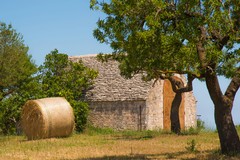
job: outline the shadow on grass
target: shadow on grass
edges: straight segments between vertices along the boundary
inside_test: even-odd
[[[171,153],[155,154],[135,154],[114,156],[107,156],[92,158],[84,158],[74,159],[77,160],[150,160],[155,159],[153,160],[158,159],[178,159],[178,157],[182,155],[187,154],[187,152],[177,152],[175,153]]]
[[[107,156],[92,158],[84,158],[74,159],[77,160],[154,160],[160,160],[165,159],[169,160],[171,159],[190,160],[238,160],[240,159],[240,155],[231,157],[220,154],[220,152],[216,150],[206,150],[206,151],[199,153],[201,152],[195,152],[191,153],[187,151],[182,152],[178,152],[172,153],[173,152],[158,154],[149,154],[125,155]]]
[[[144,155],[124,155],[126,156],[122,155],[124,156],[107,156],[92,158],[74,159],[77,160],[148,160],[151,158],[148,158]]]

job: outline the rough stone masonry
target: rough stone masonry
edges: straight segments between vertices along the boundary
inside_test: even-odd
[[[158,80],[153,86],[153,81],[146,82],[142,80],[142,75],[138,74],[130,79],[126,79],[121,76],[118,66],[118,62],[111,60],[107,62],[101,62],[97,60],[96,55],[88,55],[86,56],[75,56],[69,57],[70,60],[76,62],[80,60],[88,67],[97,70],[99,74],[92,89],[87,92],[85,99],[89,104],[90,110],[89,120],[95,127],[101,127],[112,128],[118,130],[163,130],[161,129],[169,130],[170,123],[171,97],[174,97],[172,91],[168,92],[164,89],[167,84],[165,80]],[[187,129],[191,127],[196,127],[196,100],[192,91],[184,94],[183,99],[180,109],[180,120],[182,129]],[[182,79],[185,84],[186,80],[184,76],[178,75]],[[173,95],[165,95],[170,93]]]

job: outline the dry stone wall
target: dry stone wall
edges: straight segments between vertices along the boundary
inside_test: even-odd
[[[118,67],[119,63],[115,61],[101,62],[97,60],[96,55],[90,55],[86,56],[77,56],[69,57],[69,60],[75,62],[82,61],[83,64],[98,71],[99,73],[98,77],[95,79],[93,88],[86,93],[85,100],[90,103],[90,113],[89,120],[95,127],[106,127],[118,130],[123,130],[127,129],[134,130],[141,130],[145,129],[154,130],[163,129],[163,85],[164,81],[160,80],[153,84],[153,81],[146,82],[142,80],[142,75],[138,74],[130,79],[126,79],[120,75],[120,71]],[[185,108],[185,128],[196,127],[196,101],[192,92],[190,92],[185,94],[184,106]],[[186,84],[186,78],[181,75],[174,75],[182,78]]]
[[[158,130],[163,128],[163,91],[163,81],[159,80],[154,83],[149,91],[147,100],[146,101],[147,106],[146,111],[146,123],[147,128],[145,129],[152,130]]]
[[[197,102],[194,96],[193,97],[193,92],[188,92],[183,94],[185,94],[185,101],[184,105],[185,109],[185,129],[189,129],[191,127],[195,128],[197,125],[196,108],[196,104]]]
[[[105,128],[111,128],[117,130],[144,130],[146,127],[145,121],[146,117],[146,105],[145,101],[113,101],[115,102],[110,101],[106,101],[104,102],[90,102],[89,107],[90,105],[90,109],[89,122],[96,127]]]

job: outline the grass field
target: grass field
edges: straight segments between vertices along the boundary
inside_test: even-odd
[[[129,160],[144,159],[184,159],[188,160],[201,159],[240,159],[240,156],[231,157],[227,157],[219,153],[219,142],[217,133],[213,132],[203,132],[197,135],[179,135],[147,131],[143,132],[114,132],[110,130],[92,131],[92,130],[82,134],[74,134],[70,137],[66,138],[56,138],[32,141],[27,141],[25,137],[21,136],[0,136],[0,159],[13,160],[43,160],[47,159],[58,160],[86,160],[90,159],[95,160],[111,160],[109,159],[118,160],[125,159]]]

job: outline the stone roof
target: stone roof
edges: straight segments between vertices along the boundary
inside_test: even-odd
[[[152,86],[152,82],[146,82],[141,79],[142,75],[139,74],[130,79],[126,79],[120,75],[120,71],[118,67],[119,63],[110,59],[108,62],[101,62],[97,60],[96,55],[89,55],[85,56],[72,56],[68,58],[75,63],[81,59],[84,65],[88,67],[96,70],[99,72],[98,77],[95,79],[94,88],[87,92],[86,97],[87,101],[114,101],[137,100],[146,100],[148,93],[148,92]]]

